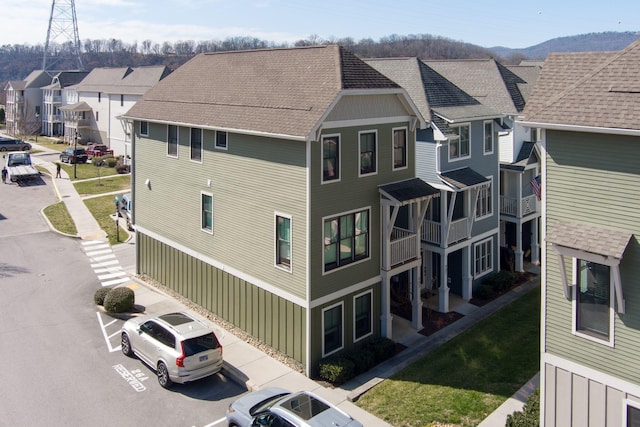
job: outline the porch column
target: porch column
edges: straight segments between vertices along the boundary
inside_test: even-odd
[[[519,220],[516,224],[516,239],[515,262],[515,270],[519,272],[523,272],[523,259],[522,236],[522,224]]]
[[[469,301],[472,297],[473,277],[471,273],[472,258],[472,246],[468,246],[463,249],[462,264],[463,268],[464,268],[463,272],[462,297],[465,301]]]
[[[531,221],[531,262],[536,265],[539,265],[540,262],[539,257],[539,241],[538,218],[536,218]]]
[[[382,306],[381,309],[381,336],[391,339],[392,337],[392,321],[393,317],[390,311],[390,277],[386,271],[382,270],[381,273],[381,280],[382,278],[381,287]]]
[[[420,285],[418,281],[418,266],[411,269],[410,277],[410,281],[412,292],[412,327],[418,331],[423,329],[422,316],[422,308],[423,306],[420,289]]]
[[[448,283],[449,279],[448,274],[448,267],[447,254],[445,253],[440,256],[441,269],[439,293],[439,311],[445,313],[449,313],[449,288]]]

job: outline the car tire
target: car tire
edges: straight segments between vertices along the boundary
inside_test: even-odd
[[[129,357],[133,357],[133,352],[130,340],[127,334],[123,332],[121,338],[121,349],[123,354]]]
[[[163,388],[169,388],[172,384],[172,382],[169,376],[168,368],[167,367],[164,362],[159,362],[157,368],[157,375],[159,383]]]
[[[0,147],[0,151],[2,152],[6,152],[7,151],[6,147]]]

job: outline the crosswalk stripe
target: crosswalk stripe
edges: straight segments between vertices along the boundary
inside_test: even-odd
[[[122,276],[126,275],[126,272],[122,271],[118,272],[108,274],[100,275],[99,274],[98,279],[101,280],[110,279],[118,277],[122,277]]]
[[[95,261],[102,261],[110,259],[114,259],[116,258],[115,254],[111,254],[109,255],[105,255],[91,258]]]
[[[116,258],[116,260],[112,260],[98,263],[91,264],[92,269],[93,268],[104,267],[112,266],[120,263],[119,262]]]
[[[122,267],[118,265],[116,265],[106,268],[94,268],[94,272],[97,274],[109,273],[113,273],[119,271],[123,271]]]
[[[112,250],[110,249],[103,249],[105,250],[100,250],[88,252],[86,253],[88,257],[93,257],[97,255],[107,254],[108,253],[112,253]]]
[[[87,241],[83,241],[80,243],[84,246],[91,246],[96,245],[103,244],[106,242],[99,240],[85,240]]]
[[[103,287],[115,285],[124,283],[130,280],[127,278],[126,277],[124,278],[117,279],[106,281],[105,281],[101,283]]]
[[[111,249],[111,246],[107,244],[101,244],[103,245],[98,245],[84,248],[86,253],[90,253],[89,252],[94,250]]]

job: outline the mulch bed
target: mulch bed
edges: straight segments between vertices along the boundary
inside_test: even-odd
[[[473,298],[468,302],[479,307],[483,306],[490,302],[507,293],[514,288],[538,276],[534,273],[528,272],[516,272],[516,279],[513,285],[508,289],[493,294],[492,297],[487,299]]]
[[[452,323],[464,317],[462,314],[452,311],[447,313],[443,313],[423,307],[422,319],[423,323],[423,329],[418,332],[425,336],[429,336]]]

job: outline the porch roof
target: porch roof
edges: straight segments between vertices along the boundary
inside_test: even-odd
[[[479,173],[468,167],[463,168],[447,172],[441,173],[440,177],[445,183],[450,185],[459,190],[465,190],[465,189],[483,184],[488,183],[490,180]]]
[[[380,194],[398,204],[404,205],[415,201],[421,199],[432,197],[439,197],[439,191],[419,178],[414,178],[389,184],[380,185],[379,190]]]
[[[85,111],[91,111],[92,109],[85,101],[81,101],[81,102],[60,107],[60,110],[65,111],[74,111],[78,112]]]
[[[601,228],[586,224],[580,224],[569,222],[560,222],[550,231],[546,238],[547,242],[560,246],[587,252],[608,258],[621,259],[631,237],[632,233],[615,230]]]

